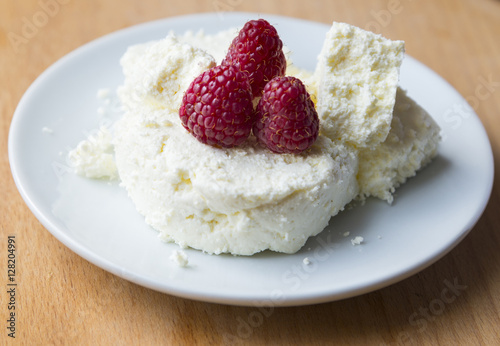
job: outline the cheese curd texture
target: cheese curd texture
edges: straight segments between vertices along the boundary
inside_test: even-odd
[[[404,49],[403,42],[389,40],[346,24],[334,23],[327,36],[314,73],[301,70],[289,62],[287,74],[299,77],[304,81],[317,107],[320,118],[320,135],[310,150],[299,155],[274,153],[258,145],[252,135],[243,146],[229,149],[213,147],[200,143],[182,127],[178,113],[184,91],[195,77],[221,61],[238,30],[232,29],[212,35],[188,32],[180,36],[171,33],[164,39],[130,47],[121,60],[126,81],[117,91],[125,110],[124,117],[114,125],[114,145],[116,166],[123,186],[148,224],[158,231],[162,240],[216,254],[250,255],[268,249],[279,252],[294,253],[302,247],[308,238],[321,232],[332,218],[354,199],[375,196],[391,202],[394,190],[436,155],[440,130],[429,115],[397,87],[400,66]],[[83,153],[81,174],[99,178],[100,174],[85,174],[85,167],[96,166],[96,160],[86,160]],[[73,156],[77,156],[88,143],[78,146]],[[100,153],[109,155],[109,146]],[[107,155],[103,167],[109,167]]]

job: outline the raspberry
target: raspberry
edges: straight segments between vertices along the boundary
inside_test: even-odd
[[[233,64],[239,67],[242,71],[246,71],[249,75],[250,82],[254,96],[260,96],[265,85],[268,81],[277,76],[284,76],[286,69],[286,60],[282,48],[283,44],[275,28],[264,19],[248,21],[233,40],[229,47],[228,52],[221,64]]]
[[[263,95],[258,104],[256,110],[256,119],[253,128],[253,132],[259,142],[267,147],[272,151],[278,153],[299,153],[307,149],[314,143],[317,138],[319,130],[319,119],[314,105],[303,83],[298,78],[286,76],[288,77],[277,77],[270,81],[264,88]]]
[[[225,66],[216,66],[204,72],[194,79],[184,94],[179,112],[180,119],[185,128],[203,143],[215,146],[230,147],[242,144],[248,137],[251,131],[254,117],[251,88],[246,74],[230,64]]]

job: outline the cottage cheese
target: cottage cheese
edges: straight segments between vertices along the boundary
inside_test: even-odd
[[[170,258],[170,260],[180,267],[187,267],[189,263],[189,259],[187,255],[184,251],[180,250],[174,250],[171,255]]]
[[[148,105],[161,109],[166,108],[169,113],[176,113],[180,107],[184,92],[195,77],[216,64],[214,58],[203,50],[194,47],[188,44],[179,42],[175,35],[169,34],[165,39],[132,46],[127,51],[121,61],[125,78],[124,84],[119,90],[122,102],[128,109],[141,108]],[[181,122],[177,118],[172,120]]]
[[[76,148],[70,151],[68,156],[72,167],[74,168],[76,173],[84,177],[98,179],[104,178],[113,180],[118,178],[118,173],[113,154],[114,150],[112,142],[112,136],[107,127],[101,127],[98,131],[79,143]]]
[[[125,85],[119,93],[127,109],[126,115],[116,125],[115,148],[117,164],[122,182],[140,213],[144,215],[147,223],[160,232],[161,239],[216,254],[228,252],[234,254],[249,255],[267,249],[289,253],[296,252],[309,237],[322,231],[330,219],[359,193],[356,175],[358,168],[357,154],[353,148],[321,136],[306,155],[279,155],[261,147],[252,139],[241,147],[230,149],[215,148],[201,143],[180,126],[177,109],[150,102],[152,95],[143,88],[127,87],[133,85],[128,76],[149,75],[145,89],[157,93],[150,85],[157,85],[168,73],[156,67],[155,62],[162,54],[176,54],[177,47],[167,47],[179,44],[178,40],[170,38],[159,43],[136,46],[128,50],[122,60],[126,78]],[[183,69],[187,85],[199,72],[199,66],[187,60]],[[174,99],[175,95],[167,95],[172,89],[164,87],[161,98]],[[139,55],[143,61],[137,64]],[[134,70],[145,69],[142,73]]]
[[[404,43],[400,41],[392,41],[375,34],[348,24],[340,23],[334,23],[326,36],[323,47],[318,59],[315,76],[318,81],[317,109],[321,124],[323,133],[330,138],[345,141],[357,147],[372,147],[385,140],[390,130],[396,91],[399,79],[399,69],[404,56]]]
[[[385,141],[374,148],[365,148],[359,151],[359,166],[358,179],[360,186],[360,197],[374,196],[392,203],[394,190],[409,178],[415,175],[417,171],[426,165],[436,156],[440,137],[440,128],[427,112],[406,95],[405,91],[398,88],[390,132]]]
[[[171,32],[165,39],[130,47],[121,60],[126,81],[117,93],[125,108],[125,115],[115,126],[114,146],[116,166],[123,186],[148,224],[158,231],[160,239],[214,254],[226,253],[249,255],[268,249],[292,254],[302,247],[308,238],[322,231],[330,219],[356,197],[376,196],[391,202],[394,189],[435,156],[439,129],[428,115],[401,91],[395,99],[399,69],[404,50],[402,42],[388,40],[349,25],[334,23],[327,37],[314,74],[303,71],[290,64],[287,72],[300,77],[305,82],[318,109],[321,120],[319,137],[310,150],[300,155],[276,154],[258,145],[252,136],[243,146],[231,149],[217,148],[200,143],[181,126],[178,113],[183,92],[195,77],[221,60],[237,30],[233,29],[213,35],[190,32],[178,37]],[[72,155],[81,166],[80,173],[90,177],[107,176],[90,172],[100,165],[111,173],[109,150],[88,143],[79,145]],[[103,138],[110,139],[105,132]]]
[[[177,114],[169,114],[164,110],[144,109],[140,112],[128,112],[116,126],[116,138],[115,142],[116,160],[122,182],[140,213],[144,215],[147,223],[160,232],[161,239],[217,254],[227,252],[235,254],[248,255],[267,249],[289,253],[295,252],[304,244],[308,237],[318,233],[326,227],[330,217],[336,214],[359,193],[356,179],[357,165],[357,156],[354,150],[321,136],[307,155],[282,155],[273,153],[250,140],[243,146],[232,149],[220,149],[202,144],[178,125],[167,120]]]
[[[354,247],[356,245],[360,245],[364,242],[364,238],[360,236],[356,236],[355,238],[351,239],[351,243]]]

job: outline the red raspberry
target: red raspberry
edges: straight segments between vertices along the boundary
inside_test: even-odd
[[[319,119],[314,105],[303,83],[298,78],[286,76],[288,77],[276,77],[267,84],[264,89],[263,95],[258,104],[256,110],[256,119],[253,128],[253,133],[257,137],[258,141],[266,146],[272,151],[278,153],[299,153],[307,149],[314,143],[317,138],[319,130]]]
[[[194,79],[184,94],[179,113],[183,126],[201,142],[210,145],[219,145],[223,147],[232,147],[242,144],[248,137],[251,131],[254,118],[251,88],[246,74],[230,64],[226,66],[216,66],[204,72]]]
[[[243,71],[248,72],[251,86],[254,96],[260,96],[265,85],[268,81],[277,76],[284,76],[286,69],[286,60],[282,48],[283,44],[275,28],[264,19],[248,21],[239,32],[238,36],[234,38],[230,46],[227,55],[221,64],[233,64],[239,67]]]

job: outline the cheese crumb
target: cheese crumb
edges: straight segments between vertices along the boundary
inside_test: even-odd
[[[353,240],[352,238],[351,241],[352,245],[360,245],[362,242],[363,244],[364,238],[360,236],[356,236]]]
[[[69,152],[68,156],[73,168],[77,174],[85,177],[98,179],[105,178],[113,180],[118,178],[118,173],[116,165],[114,161],[113,152],[114,151],[111,134],[106,127],[101,127],[97,133],[93,136],[89,136],[89,138],[80,142],[76,148]]]
[[[174,250],[170,257],[170,260],[174,262],[177,266],[182,267],[186,267],[188,264],[188,257],[186,253],[184,251],[180,250]]]
[[[111,93],[110,89],[99,89],[97,92],[97,98],[100,99],[105,99],[109,98],[109,97]]]
[[[43,127],[42,129],[42,133],[47,134],[52,134],[54,133],[53,129],[47,127]]]
[[[303,264],[306,265],[310,265],[311,263],[310,259],[307,257],[306,256],[303,260]]]

